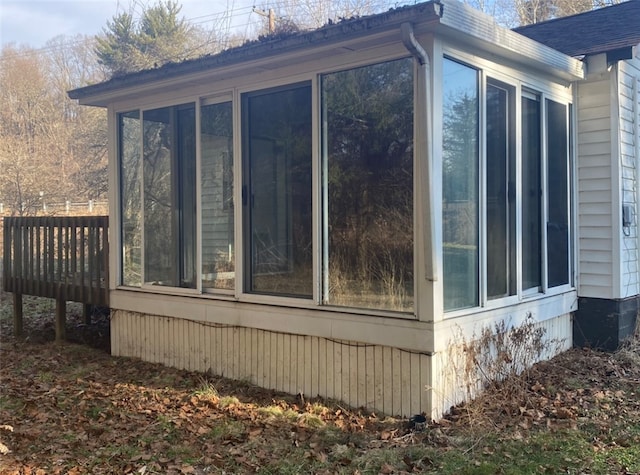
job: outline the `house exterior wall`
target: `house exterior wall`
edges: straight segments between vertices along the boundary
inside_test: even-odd
[[[585,81],[578,83],[578,154],[579,288],[579,308],[574,321],[574,337],[576,345],[588,345],[614,351],[636,329],[640,295],[638,237],[638,217],[640,196],[638,192],[640,149],[639,145],[640,75],[640,60],[636,47],[635,58],[608,65],[604,54],[588,58],[589,74]],[[631,224],[623,227],[622,211],[625,206],[631,210]]]
[[[638,82],[640,78],[640,61],[637,57],[632,60],[620,62],[610,69],[603,67],[604,55],[589,59],[590,69],[596,70],[577,86],[577,129],[579,271],[579,293],[581,297],[612,299],[628,298],[640,293],[638,277],[638,236],[636,219],[627,229],[622,227],[622,205],[628,205],[636,216],[638,209],[637,181],[638,177]]]
[[[612,204],[614,172],[611,161],[612,147],[612,111],[610,74],[606,71],[590,76],[577,84],[577,169],[578,211],[578,254],[579,282],[578,291],[580,296],[596,298],[612,298],[614,294],[614,242]]]
[[[540,287],[528,293],[518,291],[498,300],[485,298],[475,306],[445,313],[442,302],[442,101],[443,57],[449,57],[476,68],[479,95],[486,86],[486,77],[506,84],[518,109],[522,93],[535,92],[541,100],[558,100],[566,112],[572,97],[571,79],[581,72],[577,61],[500,28],[487,19],[474,19],[465,42],[452,23],[442,22],[442,39],[425,24],[416,39],[429,53],[431,70],[414,61],[414,143],[414,242],[415,306],[412,312],[394,312],[386,309],[323,305],[321,290],[317,285],[313,299],[304,300],[285,295],[273,295],[247,291],[242,274],[247,271],[242,240],[245,224],[240,210],[242,181],[242,133],[234,133],[234,193],[235,199],[236,289],[218,293],[144,283],[136,287],[126,285],[113,273],[110,296],[113,313],[111,326],[112,354],[139,358],[191,370],[208,371],[280,391],[338,399],[350,405],[404,416],[424,412],[438,419],[452,405],[468,396],[464,379],[457,381],[454,360],[459,355],[460,343],[477,339],[483,329],[495,330],[498,321],[516,327],[529,314],[536,325],[546,329],[545,338],[571,342],[570,313],[575,310],[576,292],[569,277],[563,285]],[[338,44],[308,46],[283,54],[146,84],[100,97],[96,105],[108,105],[111,136],[110,161],[111,224],[114,237],[120,235],[117,121],[119,113],[146,109],[194,103],[197,111],[205,100],[223,95],[233,100],[235,131],[241,132],[242,96],[269,87],[276,88],[305,80],[318,94],[320,74],[409,57],[411,53],[400,40],[400,28],[365,37],[356,37]],[[217,248],[209,238],[223,243],[225,236],[204,235],[224,216],[222,206],[210,210],[210,220],[201,219],[201,247]],[[314,286],[322,281],[320,203],[315,201]],[[314,130],[313,195],[320,189],[320,130]],[[444,12],[456,12],[463,18],[474,13],[464,5],[448,2]],[[120,244],[117,238],[112,241],[112,267],[117,270]],[[435,250],[435,263],[426,262],[432,257],[422,244],[428,240]],[[434,200],[434,214],[424,210],[427,196]],[[433,219],[435,230],[431,236],[425,228],[428,219]],[[219,175],[219,171],[202,166],[199,173]],[[477,146],[482,161],[486,152],[481,139]],[[436,279],[427,270],[429,265],[436,264]],[[320,106],[315,98],[313,115],[318,118]],[[210,194],[199,199],[213,199],[220,195]],[[458,35],[454,42],[449,35],[454,30]],[[431,138],[423,134],[432,125]],[[432,152],[432,170],[427,169]],[[567,260],[568,275],[573,266]],[[548,261],[540,262],[545,271]],[[213,256],[201,255],[202,261]]]
[[[619,89],[619,129],[620,145],[619,154],[621,189],[621,201],[623,206],[627,206],[633,211],[632,222],[629,227],[623,227],[623,231],[620,236],[621,241],[620,298],[627,298],[640,294],[638,240],[638,224],[637,215],[640,210],[638,201],[640,197],[638,192],[640,153],[640,56],[640,49],[636,49],[636,54],[633,59],[625,61],[619,63],[618,85]]]

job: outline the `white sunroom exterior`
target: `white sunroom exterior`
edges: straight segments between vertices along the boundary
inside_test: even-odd
[[[583,77],[583,63],[496,25],[492,19],[454,1],[434,1],[332,25],[313,32],[251,44],[213,56],[126,76],[70,92],[80,103],[108,108],[110,183],[110,288],[112,353],[248,381],[267,388],[341,400],[350,405],[393,414],[426,413],[435,419],[469,394],[470,382],[457,365],[461,346],[500,321],[515,327],[530,318],[560,350],[571,347],[571,314],[577,308],[573,82]]]

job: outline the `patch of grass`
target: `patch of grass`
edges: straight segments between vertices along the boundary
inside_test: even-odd
[[[207,436],[207,437],[216,441],[229,440],[241,438],[245,432],[245,427],[242,422],[231,419],[229,420],[223,420],[218,423],[214,424]]]
[[[199,380],[197,389],[194,391],[194,395],[201,399],[209,401],[214,403],[219,401],[219,394],[212,382],[205,378],[200,378]]]
[[[40,382],[45,383],[50,383],[54,380],[54,376],[52,372],[50,371],[41,371],[37,373],[37,378]]]
[[[310,456],[308,452],[300,448],[294,448],[289,450],[286,457],[280,458],[275,458],[268,463],[264,464],[257,470],[257,474],[262,475],[295,475],[313,473],[322,467],[322,463],[315,458]]]
[[[200,458],[199,454],[196,453],[192,447],[185,445],[180,444],[176,445],[173,445],[169,448],[164,455],[166,458],[173,459],[177,459],[182,461],[182,463],[191,464],[197,462]]]
[[[263,406],[258,408],[257,411],[261,415],[272,418],[280,418],[291,421],[296,421],[299,416],[298,412],[297,412],[292,409],[288,408],[284,408],[280,406],[276,405],[270,405],[268,406]]]
[[[302,426],[310,428],[316,428],[323,427],[326,425],[321,417],[315,414],[309,413],[304,413],[297,416],[298,423]]]
[[[0,411],[6,411],[13,414],[17,413],[21,410],[24,405],[24,402],[18,398],[13,397],[4,395],[0,395]],[[0,421],[0,424],[2,424],[2,421]]]
[[[240,405],[241,403],[239,399],[237,397],[233,396],[222,396],[218,401],[218,406],[223,409],[232,406]]]
[[[321,416],[325,415],[329,413],[329,409],[326,406],[316,402],[306,408],[307,412],[320,416]]]
[[[98,420],[102,417],[104,417],[103,408],[99,406],[95,405],[92,405],[85,410],[85,414],[88,419],[97,420]]]

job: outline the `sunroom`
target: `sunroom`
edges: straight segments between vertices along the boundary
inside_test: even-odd
[[[457,366],[461,345],[502,321],[508,329],[529,320],[557,345],[544,358],[571,345],[571,313],[576,308],[572,81],[583,77],[581,62],[496,25],[491,18],[454,1],[434,1],[329,25],[316,31],[260,41],[218,54],[117,78],[69,92],[80,103],[108,108],[110,139],[111,329],[113,353],[246,380],[261,386],[310,397],[321,396],[391,414],[423,413],[437,418],[479,382]]]

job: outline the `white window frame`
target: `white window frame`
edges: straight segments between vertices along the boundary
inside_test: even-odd
[[[329,305],[322,302],[323,270],[323,227],[322,214],[327,211],[322,202],[323,193],[322,176],[320,75],[368,66],[411,57],[404,48],[394,45],[381,54],[329,67],[321,67],[301,74],[269,80],[255,82],[230,89],[177,97],[170,100],[154,101],[143,101],[139,103],[119,104],[112,110],[117,124],[120,113],[137,110],[140,115],[140,127],[141,155],[144,115],[145,111],[191,103],[195,104],[196,124],[196,264],[196,287],[191,289],[176,287],[152,285],[144,282],[144,249],[141,249],[142,283],[140,287],[129,286],[122,284],[120,272],[115,283],[115,289],[178,296],[196,296],[222,300],[232,299],[240,302],[319,310],[335,313],[418,320],[419,310],[419,270],[416,256],[418,244],[418,227],[423,225],[416,217],[416,203],[425,184],[417,184],[417,162],[415,149],[413,161],[414,184],[413,199],[414,308],[411,312]],[[241,206],[243,170],[242,155],[242,98],[244,94],[271,88],[285,87],[305,81],[311,82],[312,110],[312,238],[313,294],[311,299],[245,292],[244,279],[244,226]],[[234,208],[235,284],[234,289],[202,289],[202,215],[201,186],[201,107],[204,105],[232,101],[233,126]],[[119,146],[116,146],[116,187],[118,204],[121,195]],[[418,72],[413,67],[414,90],[413,95],[414,118],[419,106],[419,97],[415,92]],[[141,207],[141,238],[144,246],[144,205]],[[118,208],[116,225],[119,234],[121,228],[121,216]],[[141,193],[143,196],[143,174],[140,172]],[[122,265],[120,254],[117,258],[119,270]],[[117,246],[121,247],[121,237],[118,233]],[[430,313],[430,309],[422,309]]]
[[[478,254],[479,264],[479,301],[477,306],[459,309],[443,310],[446,319],[469,315],[516,305],[522,302],[545,298],[575,290],[576,247],[575,224],[575,162],[572,129],[575,135],[575,124],[571,127],[573,103],[574,99],[570,89],[549,80],[548,82],[522,71],[500,66],[484,59],[456,49],[445,47],[442,51],[441,60],[448,59],[478,70],[479,92],[478,158],[479,162],[478,184],[479,246]],[[515,295],[489,300],[487,296],[487,257],[486,228],[487,224],[486,183],[487,164],[486,155],[486,93],[487,85],[492,79],[513,88],[515,117],[516,123],[514,129],[516,136],[515,150],[516,182],[516,266],[517,278]],[[547,110],[546,103],[547,99],[566,106],[567,133],[568,227],[569,231],[568,242],[569,249],[568,268],[568,283],[551,288],[548,287],[548,257],[547,242],[548,196]],[[523,261],[522,236],[524,232],[522,218],[522,120],[521,100],[524,95],[535,96],[540,103],[540,131],[541,185],[542,189],[541,206],[541,289],[523,289],[522,265]],[[442,110],[434,110],[434,114],[442,115]],[[441,80],[433,83],[441,84]],[[442,233],[437,238],[442,239]]]

